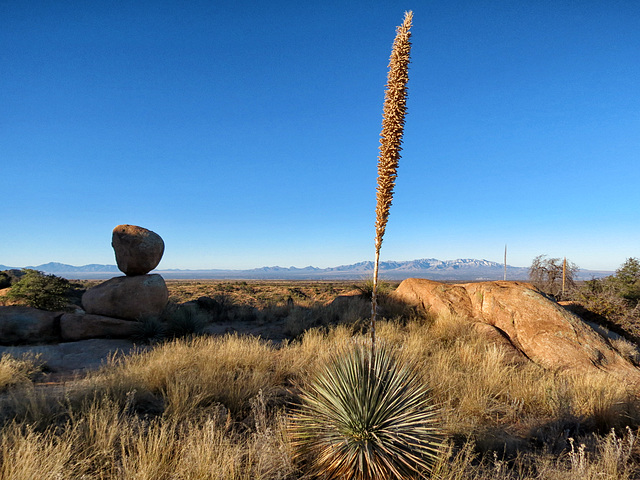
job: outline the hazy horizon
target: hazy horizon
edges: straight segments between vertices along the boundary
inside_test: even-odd
[[[174,270],[183,271],[241,271],[265,269],[269,268],[298,269],[314,268],[323,270],[327,269],[345,267],[362,264],[373,264],[373,260],[362,260],[357,262],[353,262],[346,264],[323,266],[309,264],[305,265],[257,265],[252,267],[241,269],[209,267],[186,268],[176,267],[169,268],[162,265],[162,261],[153,271],[170,271]],[[76,268],[88,267],[93,265],[103,267],[113,267],[117,270],[117,265],[115,260],[111,263],[100,264],[98,263],[92,263],[80,265],[69,264],[62,262],[52,261],[41,264],[11,265],[0,263],[0,266],[15,268],[21,268],[38,267],[51,264],[58,265],[65,265]],[[467,257],[452,259],[444,259],[426,258],[406,260],[382,260],[381,265],[398,263],[399,264],[422,261],[433,260],[446,263],[466,260],[479,261],[487,261],[502,267],[505,263],[491,261],[486,259],[474,259]],[[517,269],[528,269],[530,265],[514,265],[507,262],[507,267]],[[579,270],[610,272],[617,270],[579,268]]]

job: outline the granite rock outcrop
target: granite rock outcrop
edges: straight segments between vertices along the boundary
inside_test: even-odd
[[[435,314],[446,313],[458,315],[461,321],[468,321],[471,327],[502,339],[527,358],[548,369],[559,371],[587,371],[595,369],[608,372],[633,383],[640,384],[640,371],[614,349],[609,341],[580,318],[552,300],[530,284],[522,282],[496,281],[450,285],[424,279],[411,278],[402,282],[394,293],[399,300],[419,306]]]

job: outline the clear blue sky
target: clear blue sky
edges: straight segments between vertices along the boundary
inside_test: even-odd
[[[382,260],[479,258],[501,262],[505,243],[509,249],[509,265],[528,266],[535,255],[565,256],[586,269],[616,269],[628,256],[640,256],[640,3],[635,1],[315,1],[6,1],[0,1],[0,265],[23,266],[55,261],[77,265],[115,262],[110,244],[112,228],[123,223],[140,225],[161,234],[167,247],[160,268],[250,268],[268,265],[326,267],[373,259],[376,167],[384,90],[391,44],[406,9],[414,11],[413,44],[404,146],[390,219],[382,249]]]

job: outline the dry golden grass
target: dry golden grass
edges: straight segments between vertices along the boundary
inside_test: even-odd
[[[279,352],[270,344],[255,337],[247,336],[228,335],[221,337],[200,337],[189,340],[177,340],[162,344],[150,351],[121,359],[91,378],[91,386],[97,391],[122,398],[128,394],[135,408],[155,410],[161,408],[164,416],[168,418],[185,419],[203,410],[221,405],[235,416],[247,415],[250,408],[249,401],[261,391],[270,397],[278,394],[278,388],[284,384],[288,374],[287,363],[280,360]]]
[[[57,429],[52,428],[39,432],[27,426],[11,424],[0,434],[1,451],[0,479],[78,479],[95,478],[133,480],[220,479],[264,479],[287,478],[293,470],[287,440],[283,435],[285,418],[281,416],[261,418],[263,426],[248,433],[238,433],[222,418],[214,414],[202,420],[187,420],[183,422],[159,418],[148,420],[127,414],[117,403],[104,400],[89,405],[86,409]],[[257,405],[255,418],[267,414]]]
[[[33,376],[41,370],[41,364],[37,356],[30,355],[26,355],[20,358],[16,358],[8,354],[3,354],[0,358],[0,393],[13,385],[26,384],[31,383]]]
[[[368,302],[354,298],[351,308],[346,303],[335,312],[337,326],[305,331],[297,340],[276,346],[258,338],[233,335],[174,340],[112,363],[81,381],[51,391],[28,383],[10,385],[0,399],[0,479],[87,479],[304,479],[305,464],[294,464],[286,427],[288,409],[296,397],[296,385],[303,385],[337,348],[366,335],[339,315],[352,316]],[[437,472],[440,479],[556,479],[637,478],[640,466],[635,438],[640,422],[638,396],[607,375],[557,375],[530,363],[513,363],[502,351],[475,335],[463,319],[445,316],[432,318],[399,315],[389,307],[393,320],[379,322],[378,337],[408,360],[417,363],[436,400],[442,407],[442,425],[449,439],[448,449],[442,452]]]
[[[542,451],[538,452],[529,451],[519,452],[513,459],[504,459],[498,452],[482,455],[477,453],[474,443],[470,440],[460,448],[455,448],[451,445],[444,451],[432,477],[441,480],[462,480],[466,479],[483,480],[629,480],[638,478],[638,457],[637,434],[628,428],[619,436],[613,431],[604,436],[591,435],[583,438],[584,443],[577,443],[573,438],[569,438],[569,447],[561,456]]]

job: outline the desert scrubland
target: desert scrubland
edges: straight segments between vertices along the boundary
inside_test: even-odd
[[[115,360],[97,371],[50,385],[36,358],[3,357],[0,363],[0,423],[0,478],[13,479],[295,479],[308,478],[308,458],[296,456],[289,425],[301,392],[336,350],[357,342],[366,343],[370,308],[370,285],[341,282],[264,282],[168,281],[173,318],[151,320],[140,343],[150,345],[149,350]],[[490,341],[476,334],[464,319],[451,315],[436,315],[393,299],[394,284],[381,288],[381,318],[377,327],[378,342],[396,351],[402,360],[415,366],[437,409],[437,421],[443,440],[432,477],[456,479],[602,479],[637,478],[640,473],[637,438],[640,421],[639,391],[605,373],[555,372],[531,362],[516,361]],[[632,347],[626,355],[633,361]]]

